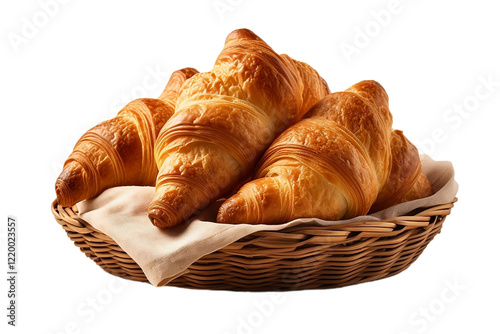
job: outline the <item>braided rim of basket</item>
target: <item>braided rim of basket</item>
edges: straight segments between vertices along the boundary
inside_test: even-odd
[[[221,249],[199,259],[188,268],[188,272],[168,283],[167,285],[189,288],[258,291],[312,289],[338,287],[376,280],[394,275],[406,269],[415,261],[435,235],[440,232],[442,224],[457,200],[456,198],[449,203],[434,206],[415,213],[378,221],[362,221],[330,226],[296,226],[277,231],[260,231],[244,237]],[[78,248],[110,274],[132,280],[149,282],[137,263],[117,245],[113,239],[96,229],[79,217],[77,207],[62,207],[55,200],[52,204],[52,214]]]

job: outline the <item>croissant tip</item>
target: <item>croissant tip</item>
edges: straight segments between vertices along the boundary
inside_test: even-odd
[[[149,218],[152,224],[157,227],[162,228],[164,227],[161,221],[161,220],[158,219],[151,216],[149,216]]]
[[[219,209],[216,220],[217,223],[229,224],[233,224],[244,223],[243,207],[240,200],[237,196],[233,196],[224,202]]]
[[[182,72],[186,75],[186,79],[189,78],[194,75],[200,72],[194,68],[190,67],[187,67],[180,70],[178,70]]]
[[[56,199],[59,205],[66,207],[74,205],[73,201],[71,197],[71,191],[69,187],[66,182],[60,178],[58,178],[55,185]]]
[[[153,225],[159,228],[165,228],[172,227],[179,224],[178,223],[178,222],[173,221],[163,210],[156,208],[150,208],[148,214],[148,216],[150,220]]]
[[[224,214],[222,210],[221,212],[219,209],[219,211],[216,218],[216,222],[219,223],[225,224],[229,223],[228,218],[227,220],[227,215]]]
[[[227,37],[225,42],[227,43],[229,41],[235,39],[239,39],[241,38],[261,41],[262,39],[249,29],[245,28],[241,28],[239,29],[233,30]]]
[[[89,189],[93,185],[89,181],[85,173],[85,171],[79,163],[73,161],[73,162],[66,164],[56,181],[55,186],[56,197],[59,204],[67,207],[75,205],[78,202],[90,198],[92,194]]]

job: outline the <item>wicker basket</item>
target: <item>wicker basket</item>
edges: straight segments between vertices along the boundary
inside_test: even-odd
[[[327,227],[317,226],[297,226],[278,231],[253,233],[217,251],[202,257],[190,266],[187,273],[171,281],[168,285],[187,288],[256,291],[291,290],[331,288],[371,281],[394,275],[406,269],[415,261],[435,235],[439,233],[446,217],[450,212],[456,199],[451,202],[402,216],[380,221],[357,222]],[[111,274],[131,280],[148,282],[141,268],[108,236],[97,230],[78,216],[76,207],[62,207],[55,202],[52,205],[52,211],[57,221],[77,247],[106,271]]]

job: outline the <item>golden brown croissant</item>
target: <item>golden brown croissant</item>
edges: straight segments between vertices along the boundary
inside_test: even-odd
[[[256,173],[256,179],[246,184],[233,196],[223,203],[219,210],[217,221],[224,223],[277,224],[301,217],[313,217],[331,220],[346,219],[367,213],[384,185],[389,174],[391,163],[390,143],[392,119],[388,106],[388,97],[381,85],[373,81],[363,81],[342,92],[330,94],[314,105],[301,121],[284,131],[272,144],[262,158]]]
[[[404,136],[402,131],[398,130],[393,130],[391,137],[391,151],[392,163],[390,173],[375,202],[369,212],[374,212],[385,209],[391,206],[408,201],[429,196],[432,194],[432,188],[430,183],[426,176],[422,173],[420,160],[417,148]]]
[[[155,145],[155,157],[159,170],[154,198],[149,208],[149,216],[153,224],[160,227],[174,226],[186,219],[198,210],[232,189],[236,184],[250,173],[259,157],[276,136],[287,127],[297,121],[307,108],[329,92],[327,85],[316,72],[307,65],[277,54],[261,39],[250,30],[240,29],[229,34],[212,70],[205,73],[200,73],[187,80],[177,101],[175,113],[162,130]],[[308,74],[313,78],[301,78]]]
[[[70,206],[82,200],[91,198],[99,194],[104,190],[113,186],[132,185],[154,185],[158,171],[154,158],[154,142],[162,127],[174,112],[174,105],[184,81],[198,72],[191,67],[174,72],[169,80],[164,91],[158,99],[144,98],[137,99],[129,103],[113,118],[99,124],[88,131],[80,138],[66,162],[55,186],[58,203],[64,206]]]
[[[330,92],[329,88],[325,80],[320,76],[316,70],[306,63],[294,59],[283,53],[281,56],[284,60],[292,63],[299,73],[300,79],[301,77],[300,83],[302,87],[302,107],[299,113],[297,120],[301,119],[306,112],[317,102],[325,96],[329,94]]]

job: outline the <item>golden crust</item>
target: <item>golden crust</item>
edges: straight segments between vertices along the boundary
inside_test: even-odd
[[[327,91],[324,82],[313,69],[305,71],[306,65],[299,65],[303,72],[297,68],[296,62],[287,56],[281,56],[250,30],[240,29],[229,34],[222,50],[210,72],[196,74],[184,84],[176,105],[175,115],[164,125],[155,146],[155,156],[159,171],[154,198],[148,210],[149,216],[153,224],[160,227],[167,227],[179,224],[205,205],[227,193],[237,184],[250,174],[259,157],[276,136],[298,120],[304,107],[304,82],[308,83],[322,81],[309,89],[313,97],[307,96],[308,105],[315,99],[320,99]],[[311,79],[301,77],[310,74],[316,75]]]
[[[303,120],[291,127],[277,138],[262,157],[254,180],[244,184],[238,192],[223,203],[219,210],[217,221],[223,223],[275,224],[306,217],[334,220],[345,219],[383,209],[399,203],[432,195],[432,190],[428,178],[422,173],[418,151],[399,130],[392,131],[392,116],[388,107],[388,96],[382,86],[374,81],[363,81],[342,92],[329,94],[313,106],[306,114]]]
[[[71,206],[82,200],[92,198],[108,188],[123,185],[154,185],[158,170],[154,160],[154,142],[161,129],[166,122],[174,113],[174,105],[183,82],[197,72],[190,67],[174,72],[159,99],[151,99],[147,98],[137,99],[129,103],[120,111],[116,117],[101,123],[86,132],[76,144],[73,151],[65,163],[62,172],[58,178],[55,186],[58,203],[64,206]]]
[[[302,79],[302,84],[303,88],[302,93],[302,107],[299,113],[297,120],[301,119],[306,112],[316,103],[324,97],[330,94],[330,90],[325,80],[320,76],[316,70],[306,63],[293,59],[286,54],[282,54],[281,57],[288,61],[295,66],[300,75]]]
[[[402,131],[398,130],[393,130],[391,137],[391,147],[392,163],[390,172],[386,182],[378,195],[377,199],[370,210],[370,212],[376,212],[397,204],[411,200],[426,197],[432,195],[432,189],[429,181],[426,176],[422,173],[420,159],[417,148],[404,136]]]
[[[304,119],[288,129],[276,139],[263,156],[256,174],[257,179],[246,184],[233,196],[220,207],[217,222],[228,223],[275,224],[302,217],[313,217],[334,220],[366,214],[375,200],[380,189],[388,174],[383,167],[390,165],[390,154],[389,143],[392,119],[387,105],[388,101],[385,91],[378,83],[371,81],[359,83],[344,92],[330,94],[317,103],[306,115]]]
[[[389,146],[392,124],[392,116],[388,107],[388,97],[386,92],[382,86],[377,82],[372,80],[366,80],[358,83],[352,86],[345,91],[328,95],[317,103],[304,117],[320,116],[332,121],[338,122],[351,132],[360,142],[366,150],[376,171],[379,188],[385,183],[390,169],[391,157]]]

